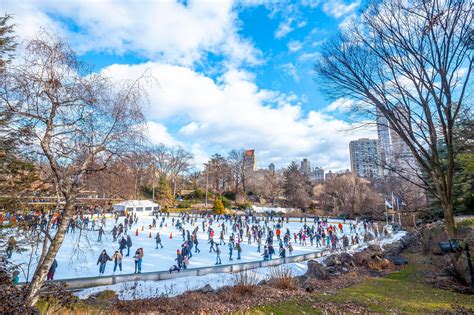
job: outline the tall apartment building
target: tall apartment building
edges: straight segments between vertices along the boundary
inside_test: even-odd
[[[378,140],[374,139],[363,138],[363,139],[352,141],[349,143],[350,153],[351,171],[357,175],[357,176],[370,178],[379,177],[383,175],[383,170],[381,164],[381,155],[380,144]]]
[[[381,161],[383,166],[387,165],[390,155],[391,147],[389,122],[380,112],[377,108],[377,119],[376,117],[377,125],[377,130],[378,138],[380,145]]]
[[[325,173],[323,168],[319,167],[315,167],[313,170],[312,175],[312,180],[314,180],[316,182],[323,182],[325,178]]]
[[[251,173],[255,171],[256,171],[256,159],[255,150],[253,149],[249,150],[245,150],[244,153],[244,159],[243,164],[244,162],[244,171],[247,173]]]
[[[381,158],[382,165],[384,168],[384,175],[397,175],[393,170],[399,171],[407,173],[412,173],[417,167],[417,163],[407,145],[395,131],[391,129],[388,121],[381,113],[377,111],[377,126],[378,138],[380,142]],[[405,120],[405,124],[409,125],[410,114],[409,109],[400,104],[393,108],[393,109],[401,121]]]
[[[307,158],[304,158],[300,163],[300,168],[301,172],[309,177],[311,175],[311,171],[310,162]]]

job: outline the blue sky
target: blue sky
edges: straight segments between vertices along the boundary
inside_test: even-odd
[[[349,168],[349,140],[374,135],[372,130],[348,131],[352,125],[345,119],[347,109],[353,102],[349,99],[329,100],[318,88],[312,68],[322,44],[356,15],[361,1],[354,0],[300,1],[296,2],[252,0],[175,1],[21,1],[7,0],[4,6],[5,13],[14,14],[19,38],[31,38],[42,28],[52,31],[67,39],[82,59],[93,65],[96,71],[101,71],[117,80],[127,80],[136,78],[146,71],[156,79],[147,86],[149,103],[144,106],[150,138],[153,142],[182,146],[194,153],[198,169],[212,153],[226,154],[232,148],[256,148],[258,167],[266,167],[271,161],[281,167],[293,161],[308,157],[313,165],[335,170]]]

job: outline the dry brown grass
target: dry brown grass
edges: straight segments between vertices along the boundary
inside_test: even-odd
[[[382,260],[378,260],[368,263],[368,267],[373,270],[379,271],[393,268],[393,265],[389,260],[385,259],[380,259]]]
[[[270,269],[269,284],[279,289],[286,290],[294,290],[299,287],[297,280],[293,276],[291,269],[287,266],[283,265],[279,265],[281,266],[274,267]]]
[[[258,280],[257,275],[255,272],[249,271],[243,271],[245,272],[241,272],[234,274],[234,285],[231,290],[238,294],[251,294],[255,292],[257,288]]]

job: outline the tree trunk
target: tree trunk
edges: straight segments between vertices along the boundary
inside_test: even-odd
[[[452,239],[457,237],[457,231],[454,216],[452,204],[451,202],[447,202],[447,203],[443,205],[444,221],[445,228],[449,238]]]
[[[73,208],[73,203],[70,201],[66,201],[65,209],[62,217],[61,222],[48,250],[46,256],[39,266],[37,266],[35,274],[30,284],[27,289],[27,293],[26,297],[25,304],[30,307],[34,307],[39,297],[40,290],[43,285],[48,272],[64,240],[65,232],[69,222]]]

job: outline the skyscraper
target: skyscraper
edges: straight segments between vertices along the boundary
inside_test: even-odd
[[[378,138],[380,142],[381,160],[385,175],[395,175],[400,172],[405,173],[404,176],[410,176],[417,168],[417,164],[408,146],[402,138],[392,129],[391,129],[388,121],[377,109],[377,126]],[[392,110],[397,117],[407,128],[410,124],[410,110],[405,106],[398,104]]]
[[[309,176],[311,175],[311,171],[310,162],[307,158],[305,158],[301,161],[300,168],[301,172],[306,175]]]
[[[351,171],[358,176],[362,177],[373,178],[382,176],[383,172],[381,164],[381,160],[380,145],[378,140],[374,139],[363,138],[355,141],[351,141],[349,147],[350,147],[350,151]]]
[[[244,153],[244,159],[243,163],[244,165],[244,171],[247,173],[251,173],[255,171],[256,169],[256,162],[255,149],[250,149],[252,150],[245,150]]]
[[[378,109],[377,110],[377,129],[378,137],[380,144],[380,148],[381,160],[382,166],[385,166],[388,162],[388,160],[390,156],[390,146],[391,148],[390,139],[390,132],[388,120],[382,115]]]

